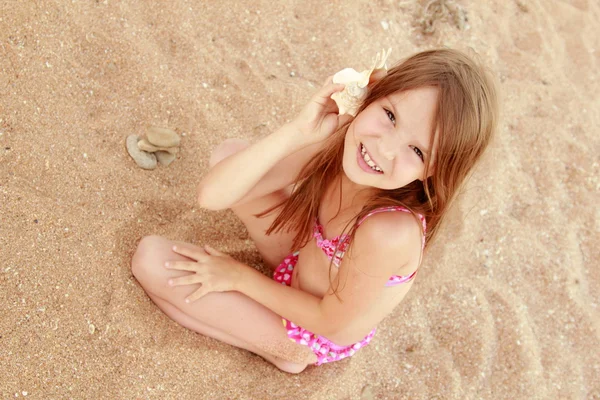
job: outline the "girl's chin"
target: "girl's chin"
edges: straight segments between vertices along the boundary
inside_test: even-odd
[[[373,178],[369,179],[370,175],[361,170],[359,166],[353,160],[349,162],[346,158],[342,165],[344,174],[351,182],[357,185],[369,187],[377,187],[373,185]]]

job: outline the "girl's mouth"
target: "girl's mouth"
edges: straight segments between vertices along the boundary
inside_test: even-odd
[[[358,147],[357,156],[357,161],[360,167],[365,171],[371,173],[379,174],[383,174],[382,170],[372,159],[365,146],[361,142]]]

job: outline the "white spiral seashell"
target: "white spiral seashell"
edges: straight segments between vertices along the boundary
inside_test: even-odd
[[[371,75],[374,71],[385,67],[385,63],[392,49],[388,49],[387,51],[383,50],[382,52],[377,54],[373,62],[373,66],[368,70],[359,72],[351,68],[346,68],[336,73],[333,77],[333,82],[346,85],[343,91],[334,93],[331,97],[337,104],[339,111],[339,115],[348,114],[355,117],[360,107],[367,96],[368,92],[367,86]]]

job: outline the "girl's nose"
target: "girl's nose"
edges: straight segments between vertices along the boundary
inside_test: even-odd
[[[387,138],[381,137],[378,139],[377,144],[379,153],[389,160],[393,160],[395,158],[399,145],[394,137],[390,137],[395,135],[388,135],[391,136]]]

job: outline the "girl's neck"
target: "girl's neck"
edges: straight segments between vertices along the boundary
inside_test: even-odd
[[[343,171],[337,176],[326,190],[323,200],[326,209],[331,213],[330,218],[337,214],[342,215],[347,213],[355,215],[359,212],[372,194],[372,188],[359,185],[349,180]]]

